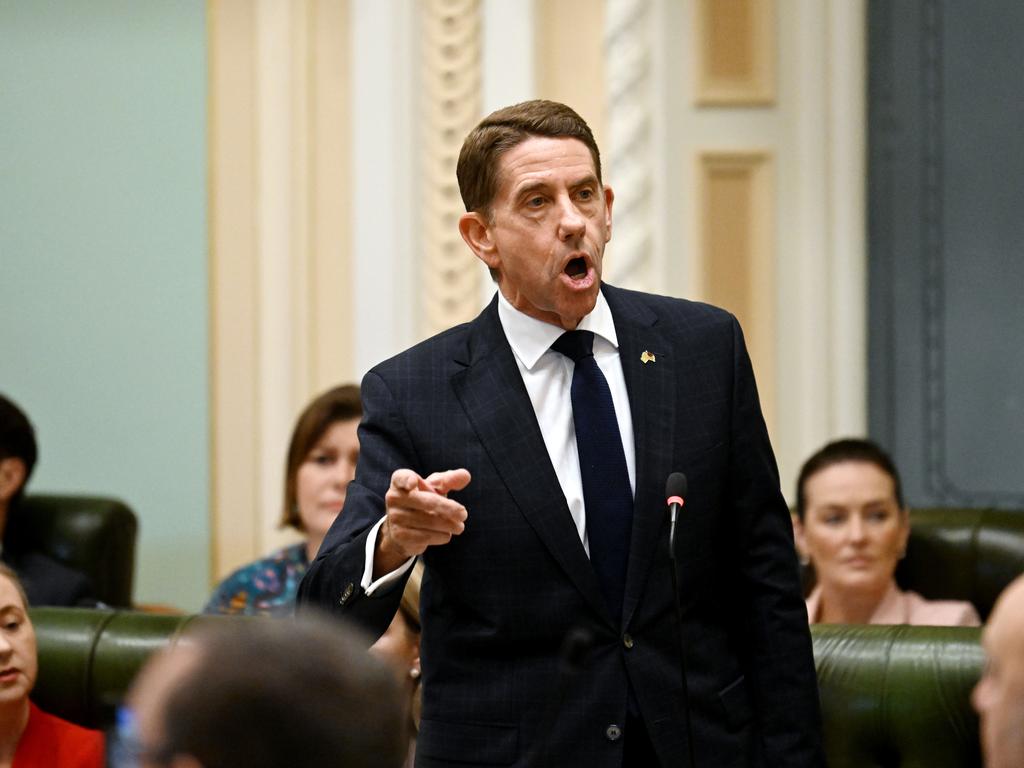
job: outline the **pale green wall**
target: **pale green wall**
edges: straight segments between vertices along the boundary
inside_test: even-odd
[[[29,490],[86,492],[121,496],[136,510],[141,522],[135,600],[167,603],[197,610],[209,588],[209,481],[206,230],[206,74],[205,3],[200,0],[0,0],[0,389],[23,405],[35,423],[42,456]]]

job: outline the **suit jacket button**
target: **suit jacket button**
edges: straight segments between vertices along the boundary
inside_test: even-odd
[[[621,738],[622,732],[621,728],[615,724],[611,724],[606,729],[605,735],[608,740],[613,742],[618,740]]]
[[[339,601],[339,605],[344,606],[353,594],[354,590],[354,583],[348,583],[344,589],[340,597]]]
[[[629,633],[625,633],[622,638],[624,647],[627,649],[632,649],[634,645],[634,641],[632,637]]]

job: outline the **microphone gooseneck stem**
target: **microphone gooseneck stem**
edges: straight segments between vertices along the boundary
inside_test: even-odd
[[[686,651],[683,630],[683,623],[680,592],[677,573],[678,567],[675,545],[675,530],[678,513],[679,504],[672,503],[670,507],[669,551],[676,625],[678,635],[680,656],[679,665],[681,677],[683,712],[687,737],[689,768],[696,768],[694,749],[693,733],[691,721],[686,664]]]

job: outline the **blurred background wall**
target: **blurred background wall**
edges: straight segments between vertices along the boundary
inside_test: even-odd
[[[456,234],[460,203],[453,170],[462,138],[484,113],[534,96],[565,100],[591,122],[602,149],[605,180],[616,192],[614,237],[606,254],[606,278],[612,283],[722,304],[744,323],[786,494],[804,457],[829,438],[869,430],[869,335],[879,327],[868,315],[868,31],[885,40],[887,4],[848,0],[215,0],[167,3],[154,0],[0,0],[0,388],[25,406],[39,429],[43,455],[32,489],[104,492],[124,497],[142,518],[136,599],[197,609],[214,579],[289,538],[276,530],[285,446],[296,413],[313,394],[338,381],[357,380],[374,363],[443,328],[472,318],[493,294],[493,285]],[[921,29],[941,2],[901,0],[892,13]],[[903,440],[898,462],[918,464],[918,444]],[[872,432],[895,435],[873,416]]]
[[[194,607],[208,587],[210,459],[207,244],[207,62],[204,3],[47,0],[3,3],[0,9],[0,390],[20,404],[35,424],[41,455],[29,490],[110,494],[125,499],[141,517],[136,599]]]

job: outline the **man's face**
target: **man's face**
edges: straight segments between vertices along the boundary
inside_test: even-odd
[[[37,675],[37,650],[34,629],[27,615],[26,608],[19,592],[9,578],[0,575],[0,704],[8,704],[27,699],[35,683]]]
[[[599,183],[590,150],[580,140],[569,138],[530,137],[506,152],[500,159],[497,192],[491,206],[490,219],[477,213],[466,213],[460,222],[460,232],[479,258],[498,274],[499,289],[513,306],[530,316],[566,329],[574,329],[582,318],[594,308],[600,284],[604,248],[611,235],[612,191]]]
[[[987,657],[987,665],[982,678],[974,690],[972,701],[981,718],[981,738],[986,768],[1019,768],[1024,765],[1024,577],[1020,577],[1011,585],[997,603],[983,635],[983,643]]]

